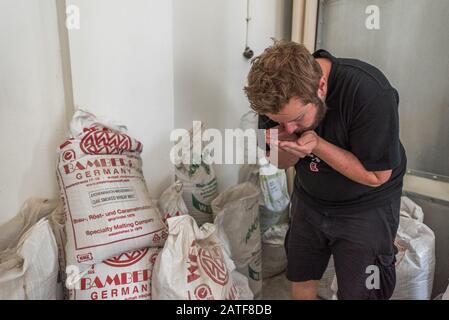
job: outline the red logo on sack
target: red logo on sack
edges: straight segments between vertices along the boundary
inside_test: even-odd
[[[236,287],[235,284],[233,284],[229,291],[228,296],[224,299],[227,300],[237,300],[238,296],[238,292]]]
[[[100,130],[94,127],[93,128],[87,129],[85,135],[81,141],[80,146],[81,150],[86,154],[121,154],[125,151],[131,151],[132,141],[128,135],[121,133],[114,132],[106,128]],[[139,145],[140,148],[140,142]]]
[[[142,249],[129,252],[121,254],[121,255],[114,257],[103,262],[106,264],[113,267],[119,267],[117,268],[130,266],[140,261],[147,253],[149,249],[147,247],[146,249]]]
[[[87,254],[83,254],[77,255],[77,259],[78,263],[80,263],[93,260],[93,257],[91,253],[85,253]]]
[[[223,255],[219,246],[215,246],[209,250],[199,249],[199,257],[200,263],[202,267],[209,277],[215,282],[220,285],[224,286],[228,281],[229,276],[224,260]]]
[[[151,264],[152,264],[154,265],[156,261],[157,257],[159,253],[160,252],[158,252],[154,253],[152,256],[151,254],[150,260]]]
[[[172,217],[175,217],[183,215],[182,212],[178,211],[177,210],[175,214],[167,213],[164,215],[164,219],[166,220]]]
[[[74,150],[70,149],[70,150],[65,151],[62,156],[62,157],[65,162],[69,161],[74,160],[76,159],[76,155]]]
[[[201,277],[200,276],[197,272],[199,268],[198,265],[198,260],[196,246],[196,241],[194,240],[193,239],[190,249],[189,248],[188,261],[189,266],[187,269],[189,273],[187,275],[187,283],[191,283],[197,279]]]
[[[195,297],[199,300],[214,300],[212,293],[212,291],[208,285],[206,284],[201,284],[195,289],[194,293]]]
[[[154,241],[152,242],[157,242],[161,240],[161,237],[157,234],[154,235],[152,240]]]

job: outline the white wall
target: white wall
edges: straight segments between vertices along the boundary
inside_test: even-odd
[[[0,5],[0,141],[2,147],[0,171],[0,223],[4,222],[15,215],[23,202],[30,196],[54,197],[58,194],[55,173],[56,149],[64,137],[66,129],[64,92],[62,80],[62,73],[55,1],[41,0],[1,0]]]
[[[164,0],[71,0],[66,3],[79,6],[81,19],[80,29],[69,30],[69,38],[72,72],[74,105],[101,115],[107,115],[127,125],[131,135],[143,143],[144,149],[142,154],[144,173],[151,196],[156,198],[173,179],[173,170],[169,158],[170,145],[169,138],[173,125],[173,92],[172,29],[172,2]]]
[[[174,85],[175,127],[191,128],[193,120],[201,120],[210,128],[224,129],[238,127],[241,115],[249,111],[249,105],[243,91],[250,65],[242,54],[245,48],[246,12],[246,0],[173,0],[173,15],[174,27],[173,34],[174,56]],[[257,55],[273,42],[269,38],[290,39],[291,15],[291,1],[265,0],[252,0],[250,4],[250,16],[249,45]],[[216,166],[220,192],[237,182],[237,167],[230,165]]]
[[[64,40],[68,30],[60,28],[58,33],[57,0],[1,0],[0,6],[0,142],[4,149],[0,167],[0,224],[15,215],[23,202],[30,196],[57,197],[57,188],[54,172],[57,146],[63,141],[72,112],[72,96],[75,105],[121,121],[128,126],[130,133],[144,143],[143,159],[144,171],[151,195],[156,198],[173,179],[173,169],[169,159],[170,144],[169,135],[173,127],[190,127],[192,119],[202,120],[212,127],[221,129],[237,127],[241,115],[248,110],[248,104],[242,90],[250,63],[242,57],[245,34],[246,0],[67,0],[66,4],[76,4],[80,9],[81,29],[68,31],[68,43]],[[250,46],[258,54],[271,43],[270,37],[289,38],[291,1],[258,0],[251,2]],[[237,174],[235,167],[220,167],[217,172],[221,189],[235,183]]]

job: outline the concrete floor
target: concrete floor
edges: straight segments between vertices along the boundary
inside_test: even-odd
[[[265,279],[263,281],[263,300],[291,300],[291,283],[286,277],[284,273],[278,275],[271,278]]]

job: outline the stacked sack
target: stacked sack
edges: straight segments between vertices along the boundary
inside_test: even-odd
[[[82,271],[78,278],[75,277],[67,279],[70,284],[69,297],[70,300],[151,300],[151,283],[153,267],[160,248],[144,248],[123,253],[99,263],[90,265],[87,270]],[[72,271],[70,265],[67,269],[68,275]],[[75,273],[80,269],[74,268]]]
[[[200,227],[189,213],[183,198],[183,182],[177,181],[161,195],[158,204],[169,229],[169,236],[164,246],[157,257],[152,280],[152,299],[159,300],[175,299],[184,300],[204,300],[211,299],[248,300],[253,299],[253,295],[249,287],[247,278],[238,272],[233,262],[225,250],[223,244],[217,236],[216,226],[206,222]]]
[[[254,299],[252,282],[248,283],[248,261],[243,268],[241,260],[233,261],[237,257],[242,257],[241,252],[231,254],[230,244],[227,238],[223,237],[223,221],[213,223],[217,211],[216,206],[222,204],[227,207],[234,200],[226,198],[225,203],[218,204],[223,195],[218,196],[217,183],[209,151],[201,141],[201,132],[206,128],[198,122],[191,130],[175,143],[174,152],[172,158],[175,164],[176,183],[162,195],[160,199],[172,199],[171,204],[177,208],[159,205],[168,225],[169,231],[168,239],[156,261],[155,274],[153,281],[153,299],[208,300],[226,299],[230,300],[241,299]],[[259,279],[260,257],[257,265],[251,274],[253,278]],[[239,213],[233,218],[240,218],[244,208],[240,208]],[[183,201],[185,208],[173,198]],[[258,218],[258,213],[249,216]],[[257,222],[257,229],[255,233],[260,235]],[[255,198],[257,202],[258,191],[256,190]],[[248,246],[244,246],[243,251],[248,250]]]
[[[391,299],[400,300],[430,300],[433,287],[433,283],[435,266],[435,237],[434,233],[428,226],[424,224],[424,214],[421,207],[406,197],[402,197],[399,228],[397,234],[395,243],[398,249],[398,253],[396,256],[396,270],[397,278],[395,290]]]
[[[184,215],[176,217],[172,217],[167,220],[169,228],[169,235],[164,247],[156,260],[152,285],[153,300],[243,300],[252,299],[253,295],[248,286],[248,280],[235,270],[235,265],[229,257],[217,235],[214,224],[206,223],[199,227],[191,215]]]
[[[262,243],[263,279],[271,278],[284,272],[286,268],[287,262],[287,258],[284,245],[286,233],[287,233],[289,226],[286,222],[282,224],[277,224],[270,227],[263,233],[262,238]]]
[[[265,279],[272,277],[285,271],[287,263],[287,259],[284,245],[286,234],[288,230],[288,213],[290,200],[286,191],[286,180],[285,171],[277,169],[275,175],[271,176],[264,176],[263,183],[266,186],[271,182],[278,187],[274,188],[261,187],[260,170],[258,165],[242,165],[239,171],[239,183],[249,182],[258,188],[260,194],[258,202],[260,227],[262,235],[262,248],[263,272],[262,277]],[[270,194],[270,190],[277,190],[280,185],[284,189],[281,202],[288,207],[279,212],[273,211],[267,208],[265,198],[269,201],[274,198]]]
[[[163,246],[168,234],[167,228],[163,221],[157,205],[150,199],[142,170],[141,152],[143,147],[141,143],[126,134],[126,127],[106,119],[100,119],[85,111],[78,110],[71,121],[69,138],[60,146],[58,153],[57,175],[65,217],[65,227],[66,237],[65,255],[67,275],[67,284],[70,299],[151,299],[151,272],[159,247]]]
[[[259,218],[259,210],[258,202],[260,191],[256,186],[249,182],[247,182],[232,187],[222,193],[212,202],[212,206],[215,217],[215,224],[217,229],[218,237],[224,245],[226,252],[235,263],[237,271],[248,278],[250,287],[255,299],[260,299],[262,294],[262,275],[261,236]]]
[[[288,223],[289,217],[289,210],[290,198],[288,192],[286,175],[285,170],[279,169],[273,165],[264,157],[259,157],[263,153],[259,148],[258,152],[258,164],[246,164],[242,165],[239,171],[239,178],[238,183],[242,183],[248,181],[258,186],[261,190],[259,202],[260,219],[261,229],[263,233],[272,226],[279,224]],[[258,114],[251,111],[242,116],[240,126],[243,130],[255,130],[259,141],[255,141],[258,145],[254,146],[245,146],[245,156],[249,152],[258,148],[258,146],[265,143],[265,134],[259,134],[258,125]]]
[[[286,172],[269,163],[266,158],[259,158],[259,182],[264,201],[260,209],[261,227],[263,233],[272,226],[280,224],[284,224],[288,222],[290,198],[288,193]]]
[[[140,154],[142,150],[142,144],[126,134],[126,128],[107,119],[99,119],[87,112],[77,111],[71,123],[70,136],[60,148],[57,171],[64,211],[66,233],[64,251],[66,285],[69,299],[109,300],[114,299],[140,300],[155,299],[252,299],[253,295],[245,277],[237,271],[232,261],[227,255],[213,225],[205,222],[212,219],[210,203],[216,195],[216,182],[213,169],[204,163],[200,165],[177,166],[177,181],[166,190],[157,202],[150,200],[142,172]],[[200,229],[188,210],[188,206],[194,209],[192,214],[203,225]],[[191,200],[187,204],[184,199]]]
[[[213,222],[211,203],[218,194],[217,182],[213,165],[208,163],[208,148],[203,146],[201,138],[201,134],[205,127],[198,122],[185,136],[181,137],[181,140],[176,142],[174,149],[175,174],[176,180],[182,182],[183,186],[183,197],[190,215],[194,217],[195,221],[200,225]],[[199,144],[195,147],[195,142]]]
[[[52,217],[59,210],[57,201],[53,200],[32,198],[26,201],[21,208],[19,214],[8,222],[0,226],[0,300],[54,300],[63,298],[63,284],[59,272],[58,249],[61,245],[55,235],[59,234],[59,228],[53,229],[54,225]]]
[[[168,189],[163,192],[158,202],[158,206],[162,216],[164,223],[169,218],[188,214],[189,212],[185,203],[183,199],[183,189],[184,191],[183,182],[177,181],[168,188]]]
[[[285,171],[280,169],[269,163],[266,158],[259,158],[258,164],[245,164],[240,167],[238,178],[238,183],[250,182],[260,190],[259,203],[259,218],[262,235],[263,279],[272,277],[285,271],[287,262],[284,246],[285,238],[288,228],[290,200],[287,185],[287,179]],[[258,131],[258,115],[251,111],[242,116],[240,126],[244,130],[252,129]],[[256,134],[259,140],[259,144],[265,143],[264,135]],[[245,154],[254,149],[252,146],[245,146]]]
[[[434,233],[428,226],[423,223],[424,215],[422,208],[407,197],[401,197],[400,219],[399,226],[395,241],[398,252],[396,256],[396,286],[391,299],[394,300],[430,300],[433,286],[435,263],[435,237]],[[335,295],[338,289],[338,284],[335,274],[333,261],[331,260],[319,286],[319,296],[326,299],[335,299]]]

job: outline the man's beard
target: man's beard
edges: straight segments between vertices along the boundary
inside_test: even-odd
[[[316,106],[318,106],[317,115],[316,113],[315,118],[311,126],[308,127],[297,131],[296,134],[299,136],[301,136],[304,132],[314,130],[318,127],[324,118],[327,112],[328,108],[324,101],[321,101],[320,99],[320,103]]]

